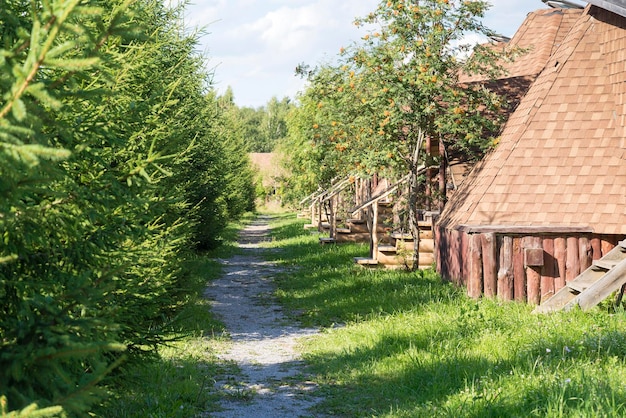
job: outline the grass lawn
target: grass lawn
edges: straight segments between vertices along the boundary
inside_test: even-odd
[[[623,310],[611,314],[602,306],[588,313],[577,311],[542,316],[531,314],[532,306],[489,299],[473,300],[466,297],[464,290],[442,281],[434,271],[406,272],[380,269],[368,270],[355,265],[351,258],[368,255],[368,247],[358,244],[318,245],[317,236],[303,230],[304,220],[297,220],[294,215],[279,215],[274,223],[273,240],[268,246],[279,249],[268,253],[271,258],[288,269],[277,278],[277,295],[288,313],[306,325],[323,327],[322,335],[305,341],[305,357],[326,399],[318,408],[331,416],[387,417],[626,417],[626,315]]]

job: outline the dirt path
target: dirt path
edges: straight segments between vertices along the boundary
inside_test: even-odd
[[[228,350],[219,356],[223,361],[236,363],[241,370],[242,375],[226,376],[215,385],[223,396],[221,405],[225,410],[209,415],[216,418],[237,417],[265,418],[313,416],[307,409],[317,403],[313,392],[317,388],[302,375],[302,366],[297,349],[297,340],[302,337],[315,334],[317,330],[300,328],[288,323],[279,307],[272,299],[273,284],[272,277],[280,269],[275,265],[261,259],[262,249],[259,244],[268,239],[268,217],[261,216],[241,232],[239,242],[242,253],[223,261],[224,273],[221,278],[211,283],[206,292],[207,297],[212,301],[212,309],[225,324],[233,341]]]

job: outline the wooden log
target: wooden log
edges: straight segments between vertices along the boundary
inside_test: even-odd
[[[576,237],[568,237],[567,239],[566,252],[567,250],[566,259],[566,283],[568,283],[576,278],[580,274],[579,249],[579,239]]]
[[[579,263],[580,269],[579,274],[591,266],[593,261],[593,250],[590,239],[587,237],[581,237],[578,239],[579,259]]]
[[[513,263],[513,238],[509,236],[502,236],[498,238],[500,251],[499,258],[499,268],[497,276],[497,294],[499,298],[506,301],[513,300],[514,296]]]
[[[469,238],[470,245],[469,250],[470,274],[468,286],[468,295],[473,298],[478,298],[482,295],[483,287],[482,251],[481,234],[472,234]]]
[[[615,243],[610,240],[610,238],[603,236],[601,239],[601,250],[602,256],[606,255],[609,252],[615,247]]]
[[[555,252],[555,245],[554,238],[550,237],[544,237],[542,244],[544,252],[544,264],[541,270],[541,276],[540,301],[542,302],[555,294],[555,280],[557,265],[556,267]]]
[[[487,233],[485,234],[479,234],[481,238],[481,246],[483,266],[483,279],[484,295],[488,297],[494,297],[497,293],[497,258],[496,237],[494,233]]]
[[[524,302],[527,300],[526,285],[526,279],[523,256],[522,238],[513,238],[513,263],[514,285],[514,299],[520,302]]]
[[[602,257],[602,253],[601,242],[600,238],[596,236],[591,239],[590,242],[593,253],[592,254],[592,260],[596,260],[601,258]]]
[[[460,237],[461,243],[461,256],[459,260],[461,271],[461,281],[459,284],[462,286],[469,286],[470,268],[470,239],[470,235],[465,233],[461,233]]]
[[[541,280],[541,266],[525,266],[526,279],[527,283],[527,303],[538,305],[541,300],[540,296],[541,292],[540,290]],[[534,249],[541,248],[541,237],[529,236],[522,239],[522,245],[524,249]]]
[[[554,287],[555,293],[565,286],[566,282],[566,239],[563,237],[557,237],[554,241],[554,258],[556,259],[555,272],[555,280]]]

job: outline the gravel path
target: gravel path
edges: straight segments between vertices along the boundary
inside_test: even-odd
[[[314,392],[317,387],[303,375],[302,366],[297,348],[299,338],[315,334],[317,330],[301,328],[287,322],[280,307],[273,302],[272,295],[273,289],[272,276],[280,270],[276,265],[262,260],[260,243],[268,239],[268,217],[261,216],[241,232],[239,242],[242,254],[222,261],[224,270],[222,277],[211,283],[205,294],[212,302],[212,309],[224,323],[233,343],[219,356],[223,361],[236,363],[241,370],[241,375],[223,376],[216,386],[222,395],[222,411],[210,414],[217,418],[244,417],[267,418],[314,416],[308,409],[317,402]]]

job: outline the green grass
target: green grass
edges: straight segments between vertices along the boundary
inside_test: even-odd
[[[319,410],[334,416],[381,417],[617,417],[626,415],[626,314],[622,311],[611,314],[599,308],[588,313],[577,311],[541,316],[531,314],[532,306],[488,299],[477,301],[467,298],[463,290],[442,282],[434,271],[414,272],[363,269],[353,264],[352,257],[368,255],[368,247],[354,244],[320,246],[315,235],[303,230],[304,222],[291,215],[280,215],[274,222],[273,241],[267,246],[278,250],[268,252],[269,257],[287,268],[277,279],[277,296],[291,314],[306,325],[323,327],[323,334],[307,341],[305,354],[309,367],[325,396]]]

